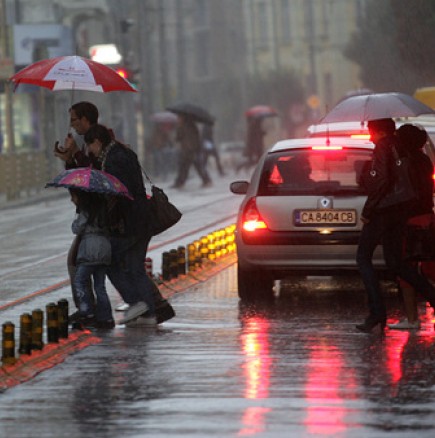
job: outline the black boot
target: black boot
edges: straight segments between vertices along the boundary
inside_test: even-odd
[[[376,326],[380,325],[381,331],[383,331],[386,325],[386,316],[374,316],[370,315],[365,319],[364,323],[360,324],[358,324],[355,326],[357,330],[367,333],[370,333]]]
[[[162,300],[156,303],[155,304],[155,308],[157,323],[158,324],[165,322],[172,318],[176,315],[174,310],[173,308],[167,300],[163,299]]]

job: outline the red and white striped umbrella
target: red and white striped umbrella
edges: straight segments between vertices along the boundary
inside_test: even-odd
[[[126,79],[122,77],[112,68],[100,63],[78,56],[63,56],[36,62],[22,69],[10,78],[16,87],[21,83],[31,84],[44,87],[53,90],[80,90],[100,92],[125,91],[135,92],[137,91]]]

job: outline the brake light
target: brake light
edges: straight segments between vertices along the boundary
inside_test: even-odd
[[[259,213],[256,204],[256,197],[252,197],[248,202],[245,207],[242,219],[242,226],[244,231],[253,232],[260,229],[266,229],[268,228],[266,224]]]
[[[370,140],[370,134],[352,134],[350,137],[353,139],[357,139]]]
[[[344,148],[341,146],[332,146],[322,145],[320,146],[312,146],[311,150],[341,150]]]

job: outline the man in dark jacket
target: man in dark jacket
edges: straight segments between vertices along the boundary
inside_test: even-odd
[[[404,232],[407,220],[411,213],[408,202],[381,209],[381,202],[388,194],[394,183],[392,179],[392,168],[395,164],[393,148],[399,149],[397,138],[395,134],[395,122],[391,119],[379,119],[367,122],[372,142],[376,145],[373,153],[374,169],[377,175],[377,186],[370,191],[362,211],[361,220],[364,224],[361,233],[356,257],[359,269],[366,291],[368,298],[369,315],[363,323],[356,326],[359,331],[369,332],[379,324],[383,330],[386,324],[386,310],[379,282],[372,261],[373,254],[378,244],[382,243],[384,256],[387,267],[410,284],[424,296],[435,309],[435,289],[424,276],[420,275],[416,267],[411,266],[402,262],[402,245]]]

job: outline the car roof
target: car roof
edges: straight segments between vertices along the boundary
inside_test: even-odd
[[[367,122],[354,121],[352,122],[340,122],[326,123],[312,124],[307,128],[308,136],[324,136],[328,132],[332,135],[368,134]],[[435,133],[435,116],[430,116],[425,115],[421,116],[404,118],[395,118],[396,127],[399,127],[404,124],[409,123],[422,126],[428,133]]]
[[[339,137],[328,137],[325,136],[321,137],[316,137],[282,140],[275,144],[268,152],[270,153],[293,149],[297,149],[310,148],[314,146],[329,147],[333,148],[334,146],[338,146],[350,148],[356,148],[372,150],[374,148],[374,144],[370,141],[366,139],[358,139]]]

